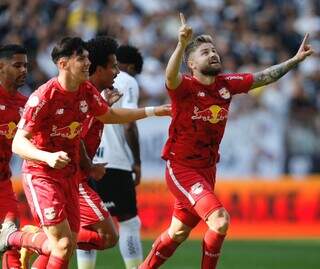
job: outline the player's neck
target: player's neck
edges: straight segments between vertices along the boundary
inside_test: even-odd
[[[194,77],[202,84],[205,85],[209,85],[215,82],[215,77],[217,76],[212,76],[204,75],[201,73],[194,73],[193,76]]]
[[[73,92],[78,90],[81,83],[83,83],[78,80],[76,80],[71,76],[68,75],[64,72],[60,72],[58,76],[58,81],[62,88],[67,91]]]
[[[94,73],[92,76],[91,74],[89,81],[90,79],[90,81],[96,88],[99,92],[102,92],[104,90],[104,86],[102,82],[101,84],[100,81],[96,75]]]
[[[2,88],[10,94],[15,94],[17,92],[17,88],[11,83],[8,83],[8,81],[1,79],[0,80],[0,84]]]

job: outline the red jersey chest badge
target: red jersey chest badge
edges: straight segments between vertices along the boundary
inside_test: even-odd
[[[230,99],[231,95],[228,89],[224,87],[222,88],[218,91],[220,96],[224,99]]]

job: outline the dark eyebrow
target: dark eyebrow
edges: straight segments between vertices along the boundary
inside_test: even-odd
[[[205,52],[209,50],[209,48],[205,48],[200,50],[202,51],[200,52]]]

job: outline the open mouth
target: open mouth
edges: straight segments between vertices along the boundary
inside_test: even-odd
[[[26,76],[22,76],[18,77],[18,80],[25,81],[26,80]]]
[[[212,60],[208,63],[213,64],[220,64],[219,60]]]

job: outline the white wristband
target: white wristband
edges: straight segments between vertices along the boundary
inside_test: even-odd
[[[156,115],[155,112],[155,107],[153,106],[149,107],[145,107],[145,113],[147,116],[148,117],[155,116]]]

